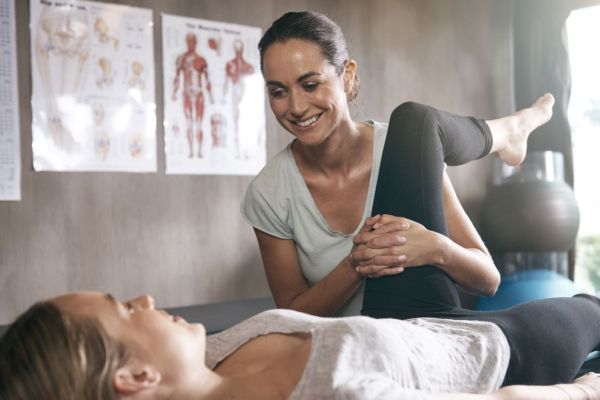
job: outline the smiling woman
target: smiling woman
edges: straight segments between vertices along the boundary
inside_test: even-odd
[[[460,307],[456,285],[479,295],[492,295],[499,285],[499,274],[487,249],[461,205],[443,165],[460,165],[495,152],[505,163],[516,165],[523,161],[529,133],[551,117],[554,98],[548,93],[531,106],[501,119],[485,120],[455,115],[412,102],[402,103],[392,115],[395,125],[372,121],[354,121],[347,105],[358,95],[357,62],[350,57],[343,33],[338,25],[323,14],[307,11],[286,13],[274,22],[259,43],[262,71],[266,84],[271,109],[278,122],[293,138],[293,142],[275,156],[250,184],[241,206],[242,214],[255,231],[269,285],[277,306],[321,316],[348,316],[373,311],[378,296],[384,292],[398,294],[392,306],[386,295],[380,303],[410,316],[422,316],[432,311]],[[371,293],[369,302],[362,302],[367,292]]]
[[[293,135],[304,146],[313,146],[321,144],[327,139],[339,142],[344,137],[338,132],[332,139],[331,134],[340,131],[332,129],[349,118],[349,113],[344,85],[354,80],[356,64],[352,59],[343,64],[343,77],[340,77],[336,67],[323,57],[320,46],[314,43],[291,38],[290,41],[273,43],[263,54],[263,72],[268,79],[266,83],[272,111],[280,124]]]

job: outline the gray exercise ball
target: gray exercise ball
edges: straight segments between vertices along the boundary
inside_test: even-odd
[[[482,236],[488,247],[494,252],[543,251],[568,251],[573,247],[579,226],[579,210],[572,188],[562,181],[528,181],[522,182],[506,183],[491,187],[482,205],[481,224],[480,228]]]

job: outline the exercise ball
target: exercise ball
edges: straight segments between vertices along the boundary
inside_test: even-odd
[[[480,230],[486,243],[493,252],[540,251],[569,251],[573,246],[579,226],[579,209],[572,189],[565,183],[561,181],[541,181],[506,183],[491,187],[482,205],[481,212]]]
[[[546,298],[563,297],[570,297],[581,292],[573,281],[553,271],[545,270],[529,270],[525,271],[521,271],[508,275],[502,277],[502,281],[496,294],[490,297],[480,297],[474,307],[478,310],[495,310],[504,309],[524,302]]]
[[[489,190],[481,206],[480,231],[485,242],[493,253],[520,252],[568,251],[573,247],[579,225],[579,210],[572,188],[564,182],[564,158],[562,153],[551,151],[535,151],[528,153],[522,164],[517,166],[506,166],[499,157],[495,159],[494,170],[494,184]]]

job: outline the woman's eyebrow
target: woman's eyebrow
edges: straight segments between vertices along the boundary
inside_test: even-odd
[[[310,71],[301,75],[297,80],[298,82],[302,82],[302,81],[312,77],[315,76],[320,76],[323,74],[322,73],[311,71]],[[286,87],[281,82],[272,80],[266,82],[266,86]]]
[[[107,292],[104,296],[105,300],[106,299],[114,305],[114,306],[119,307],[119,303],[120,304],[112,294],[108,293]]]
[[[281,82],[275,81],[267,81],[266,84],[266,86],[273,86],[280,87],[284,87],[284,86]]]
[[[310,71],[302,75],[298,78],[298,82],[300,82],[311,77],[315,76],[315,75],[319,76],[322,75],[321,73],[312,71]]]

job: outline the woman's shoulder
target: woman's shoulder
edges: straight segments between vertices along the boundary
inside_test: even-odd
[[[381,140],[381,138],[385,138],[388,128],[388,123],[379,121],[377,120],[370,119],[363,121],[364,124],[373,127],[373,131],[375,139],[376,140]]]
[[[294,161],[291,149],[291,144],[289,144],[271,159],[267,163],[257,175],[252,180],[249,187],[272,187],[282,180],[287,178],[290,174],[294,172]]]
[[[293,220],[290,213],[291,205],[296,201],[302,201],[304,195],[302,189],[303,182],[292,155],[290,144],[288,146],[272,158],[269,162],[250,183],[242,200],[240,207],[242,215],[247,222],[255,228],[279,238],[288,239],[292,237]]]

